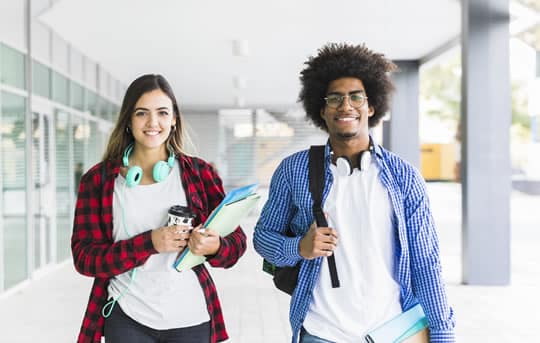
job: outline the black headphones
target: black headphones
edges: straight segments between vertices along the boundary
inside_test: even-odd
[[[367,150],[362,151],[358,154],[357,163],[358,169],[361,171],[366,171],[371,163],[372,158],[372,154],[374,151],[374,145],[371,136],[369,136],[369,146]],[[352,175],[354,169],[351,160],[346,156],[341,156],[336,158],[336,168],[339,176],[348,176]]]

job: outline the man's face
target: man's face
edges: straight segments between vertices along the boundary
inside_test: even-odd
[[[321,116],[327,126],[330,137],[341,140],[348,140],[358,138],[369,134],[368,125],[368,118],[374,114],[373,108],[369,106],[365,88],[361,80],[353,77],[343,77],[335,80],[329,83],[326,96],[326,105],[321,111]]]

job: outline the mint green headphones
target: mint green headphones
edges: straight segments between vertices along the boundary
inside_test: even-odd
[[[128,168],[125,179],[126,179],[126,185],[129,187],[133,187],[139,184],[141,180],[143,175],[143,171],[141,167],[135,165],[133,166],[129,166],[129,157],[134,147],[134,143],[127,146],[124,152],[122,160],[123,162],[123,166]],[[159,161],[154,165],[153,170],[153,179],[157,182],[161,182],[166,179],[174,165],[175,157],[174,153],[170,146],[168,148],[169,152],[169,156],[167,162],[163,161]]]

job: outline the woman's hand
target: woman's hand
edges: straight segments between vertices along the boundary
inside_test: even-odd
[[[174,225],[172,226],[162,227],[153,230],[151,234],[152,240],[154,247],[159,253],[172,252],[179,252],[183,251],[186,246],[191,234],[191,227],[182,225]]]
[[[202,224],[192,230],[190,238],[188,242],[188,246],[191,252],[195,255],[203,256],[216,254],[220,247],[220,238],[218,233],[210,229],[206,228],[202,228]]]

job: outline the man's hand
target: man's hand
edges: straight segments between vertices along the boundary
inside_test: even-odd
[[[313,259],[322,256],[331,256],[337,244],[338,240],[337,230],[327,227],[317,227],[316,223],[314,222],[305,236],[301,239],[299,247],[299,252],[301,256],[307,259]]]
[[[210,229],[206,228],[201,229],[203,225],[200,225],[193,230],[190,238],[188,244],[190,251],[195,255],[203,256],[212,255],[216,254],[220,247],[220,238],[218,233]]]

